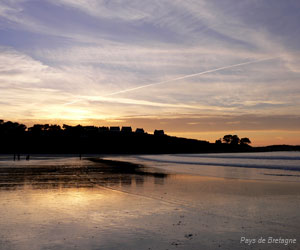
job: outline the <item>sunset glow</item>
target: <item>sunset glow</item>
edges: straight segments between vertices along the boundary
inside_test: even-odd
[[[271,6],[267,1],[214,1],[203,0],[173,1],[169,0],[160,2],[133,0],[129,1],[63,0],[54,1],[6,0],[0,2],[0,119],[22,122],[29,126],[35,123],[77,124],[103,126],[117,125],[122,126],[142,127],[151,134],[154,129],[163,129],[170,135],[214,141],[228,132],[251,138],[253,145],[282,144],[300,145],[300,50],[299,13],[300,3],[296,1],[273,1]]]

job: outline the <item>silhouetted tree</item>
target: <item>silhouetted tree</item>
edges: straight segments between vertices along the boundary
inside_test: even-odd
[[[215,144],[222,144],[222,139],[220,137],[219,139],[215,141]]]
[[[251,143],[250,139],[245,137],[246,138],[241,138],[240,140],[240,144],[243,145],[247,145],[251,144]]]
[[[238,145],[240,143],[240,139],[237,135],[233,135],[231,139],[231,140],[230,144],[234,145]]]
[[[6,122],[2,121],[4,122],[0,123],[0,129],[2,133],[15,135],[19,135],[25,132],[26,128],[27,127],[23,124],[20,124],[16,122],[12,122],[10,121]]]
[[[28,131],[32,133],[32,134],[37,136],[41,135],[43,130],[44,130],[44,125],[38,124],[36,124],[32,127],[28,128]]]
[[[236,135],[225,135],[223,138],[223,140],[226,144],[237,145],[240,143],[240,138]]]
[[[61,129],[62,131],[61,126],[54,124],[55,125],[50,125],[48,129],[50,131],[61,131]]]
[[[224,135],[223,140],[225,143],[229,144],[231,142],[232,136],[233,135],[228,134],[230,135]]]

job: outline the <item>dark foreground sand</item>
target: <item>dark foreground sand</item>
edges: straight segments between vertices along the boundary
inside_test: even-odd
[[[172,174],[155,169],[132,164],[91,160],[74,161],[70,163],[70,158],[52,164],[48,161],[31,161],[27,164],[2,162],[0,168],[0,249],[88,249],[287,249],[300,249],[300,183],[290,182],[261,181],[207,177],[196,175]],[[268,243],[268,237],[287,239],[296,239],[296,244]],[[261,236],[267,243],[257,243]],[[241,236],[246,239],[241,243]]]

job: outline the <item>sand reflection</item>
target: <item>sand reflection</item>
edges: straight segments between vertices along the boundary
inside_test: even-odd
[[[299,219],[300,183],[261,181],[208,177],[196,175],[169,174],[153,168],[123,163],[84,160],[70,163],[68,159],[52,166],[51,161],[29,165],[0,165],[0,181],[0,249],[36,250],[41,249],[177,249],[240,249],[239,237],[250,235],[254,237],[266,236],[293,238],[299,235]],[[298,245],[293,245],[289,249],[297,249]],[[266,245],[261,249],[271,249]]]
[[[138,165],[124,162],[110,161],[95,159],[87,159],[83,163],[71,165],[64,164],[62,165],[51,165],[45,164],[41,165],[37,164],[21,166],[0,167],[1,180],[0,181],[0,189],[4,190],[25,188],[40,189],[78,188],[91,188],[99,186],[120,186],[143,185],[146,178],[149,182],[151,179],[154,183],[161,184],[168,175],[165,173]]]

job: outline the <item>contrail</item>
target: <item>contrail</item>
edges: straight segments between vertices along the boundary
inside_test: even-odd
[[[270,58],[266,58],[250,61],[245,62],[222,67],[205,71],[199,72],[200,73],[191,74],[168,80],[155,83],[148,84],[137,87],[127,89],[111,93],[105,95],[99,96],[99,98],[104,97],[116,95],[122,93],[130,92],[133,91],[148,87],[157,85],[167,83],[184,79],[202,75],[215,72],[224,70],[241,66],[246,65],[252,64],[264,61],[270,60],[275,58],[276,57],[272,57]],[[80,99],[78,100],[73,101],[63,104],[64,105],[70,105],[77,102],[81,101]]]
[[[129,92],[144,88],[157,85],[166,83],[180,80],[197,76],[215,72],[224,70],[245,65],[252,64],[264,61],[273,59],[274,57],[270,58],[268,58],[260,59],[232,65],[209,70],[193,74],[191,74],[168,80],[155,83],[148,84],[137,87],[127,89],[119,91],[104,95],[104,97],[107,96],[117,95],[117,94]]]

